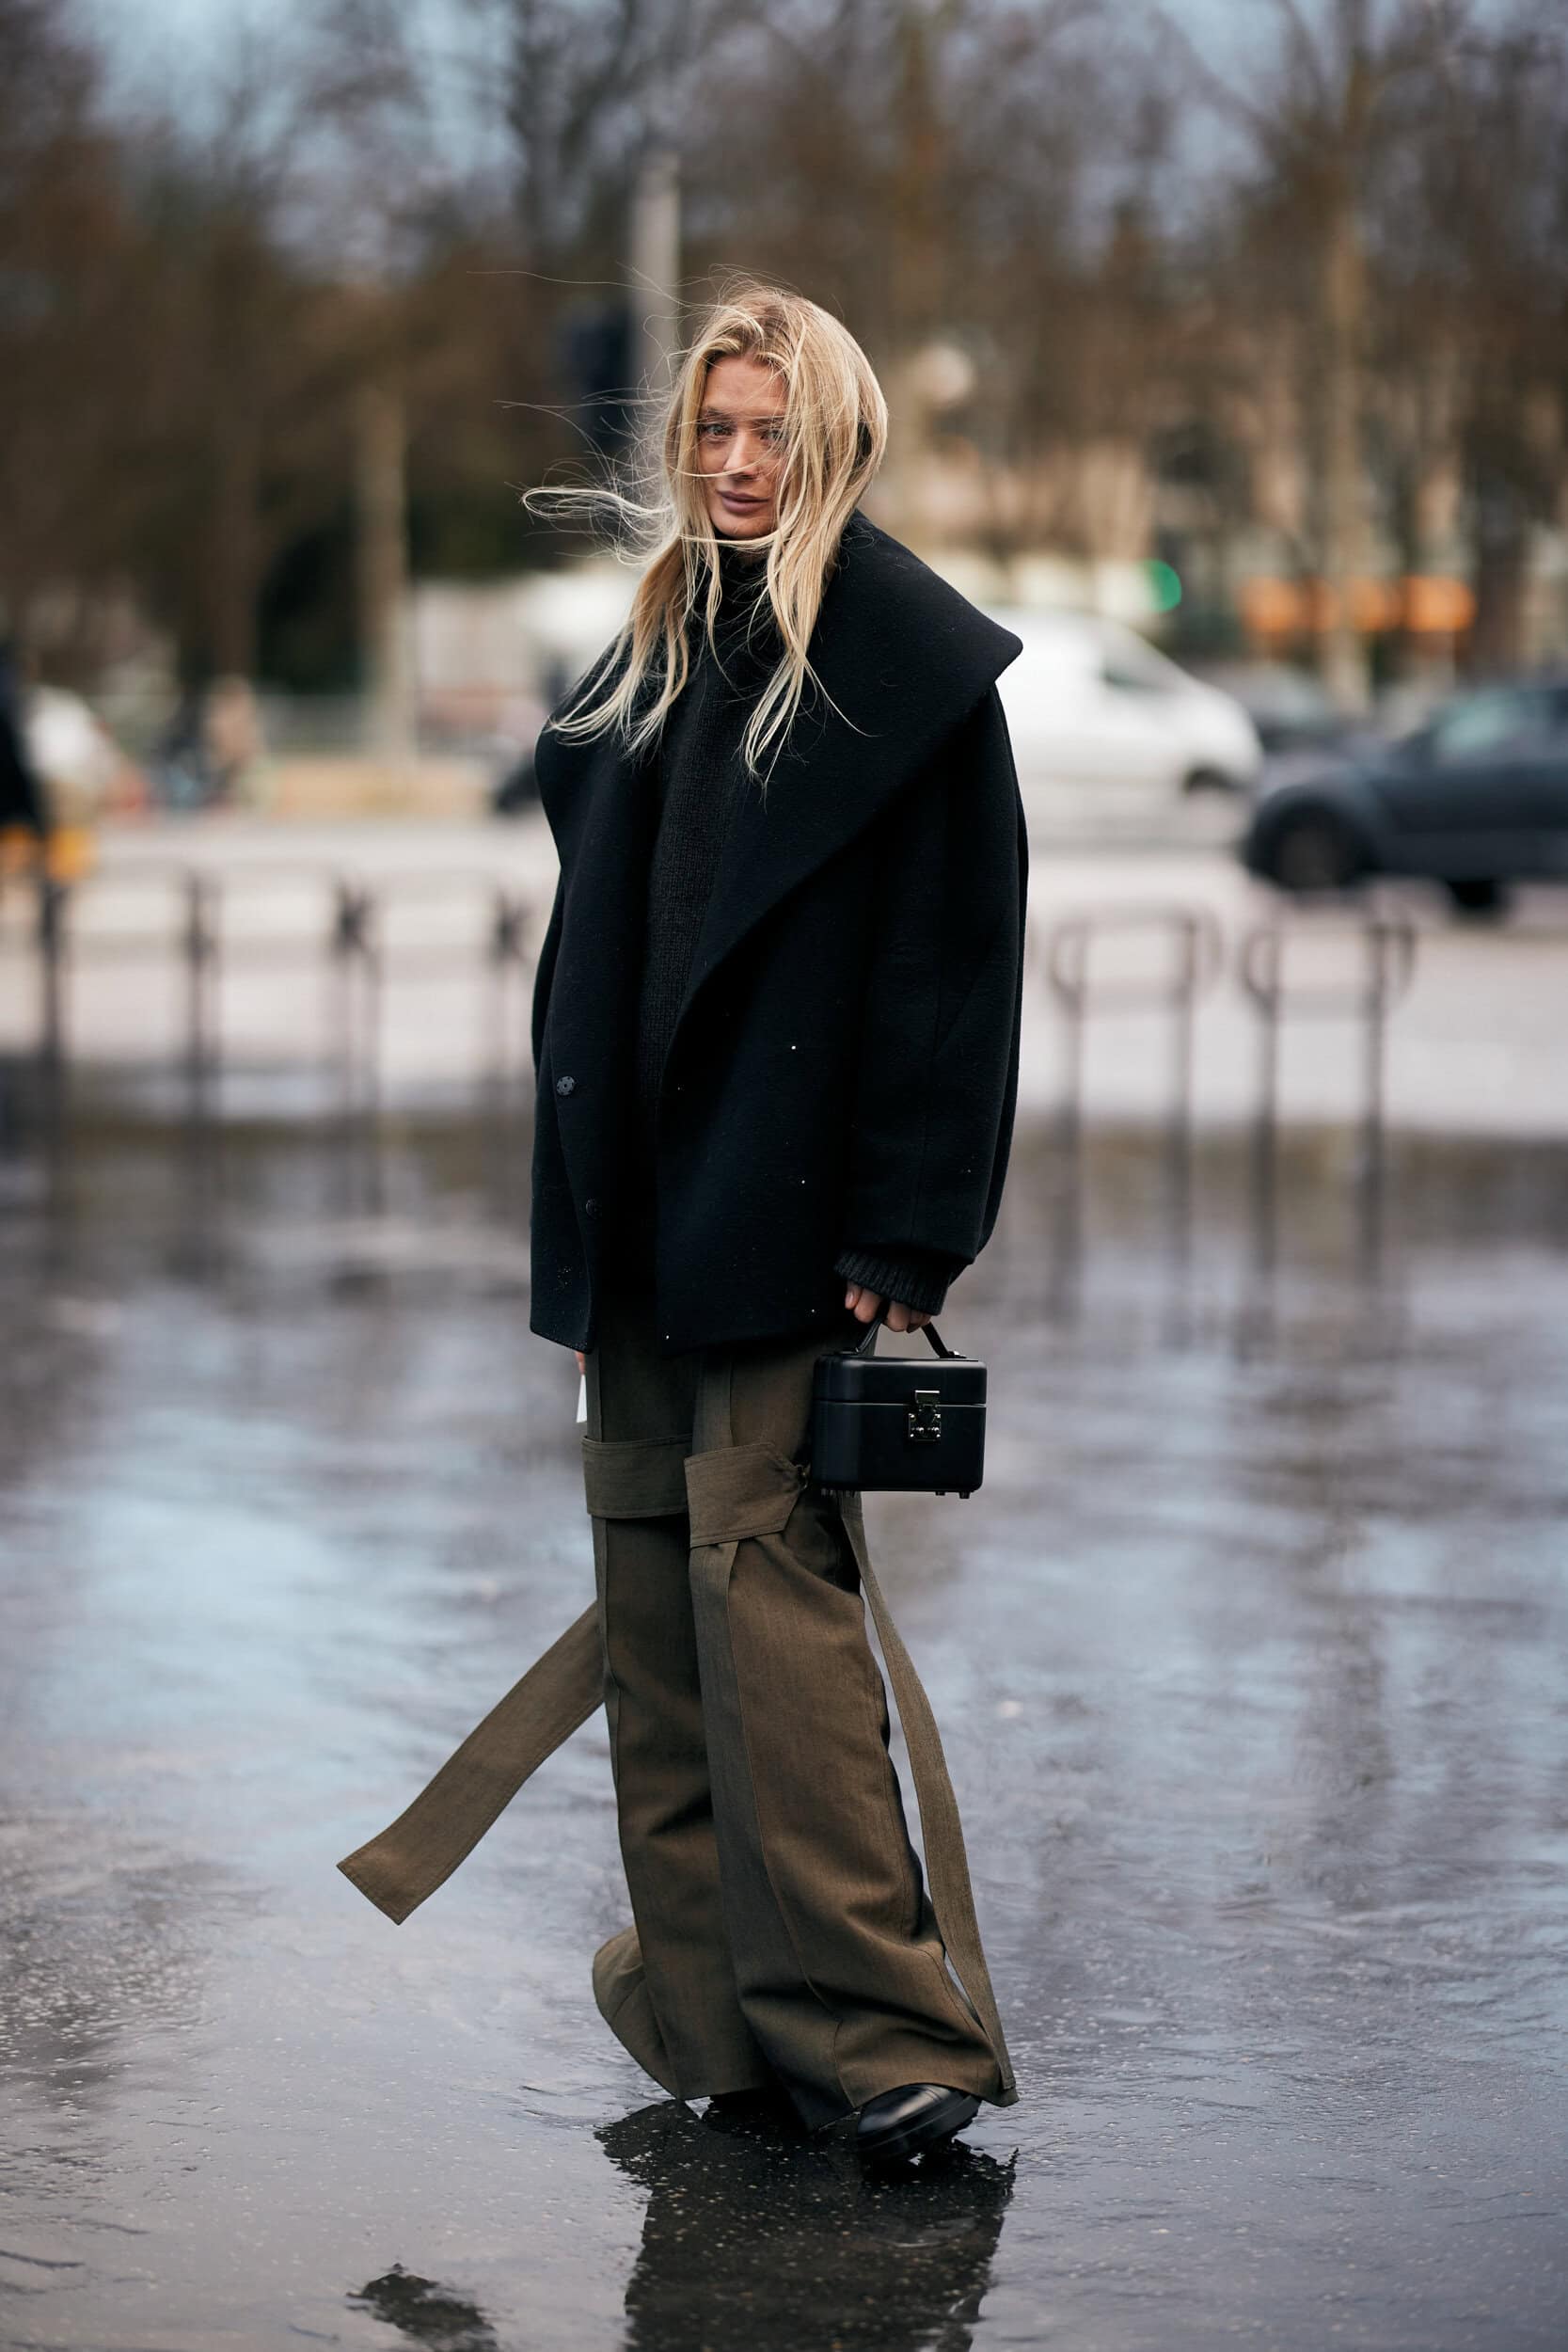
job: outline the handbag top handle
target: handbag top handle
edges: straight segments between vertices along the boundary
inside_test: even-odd
[[[886,1304],[884,1301],[868,1324],[863,1337],[851,1352],[857,1355],[874,1353],[876,1334],[882,1322]],[[919,1327],[939,1358],[962,1360],[955,1350],[948,1347],[942,1339],[935,1325],[931,1322]]]

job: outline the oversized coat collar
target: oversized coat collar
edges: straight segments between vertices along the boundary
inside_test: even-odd
[[[983,614],[892,536],[857,513],[847,525],[808,650],[819,691],[811,694],[764,793],[753,787],[739,797],[694,953],[681,1016],[746,935],[792,890],[850,842],[925,766],[1022,648],[1021,641]],[[612,738],[572,743],[546,731],[535,763],[541,801],[557,844],[569,897],[579,871],[590,883],[600,918],[632,914],[639,876],[640,808],[647,775]]]

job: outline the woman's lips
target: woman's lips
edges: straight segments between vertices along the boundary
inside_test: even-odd
[[[722,489],[719,492],[722,501],[728,504],[744,507],[753,507],[763,505],[766,501],[756,496]]]

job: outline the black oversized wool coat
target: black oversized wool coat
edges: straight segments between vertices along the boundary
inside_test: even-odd
[[[979,1254],[996,1221],[1016,1104],[1027,859],[1022,806],[994,680],[1022,647],[889,535],[857,514],[846,528],[809,650],[817,681],[765,789],[750,783],[728,833],[663,1074],[654,1171],[623,1164],[648,850],[649,771],[613,738],[570,742],[546,729],[535,759],[540,796],[561,856],[561,879],[538,965],[532,1010],[537,1101],[532,1160],[531,1329],[568,1346],[595,1344],[603,1232],[626,1184],[657,1184],[657,1327],[664,1352],[831,1327],[844,1295],[832,1261],[845,1250],[938,1252],[963,1265]]]

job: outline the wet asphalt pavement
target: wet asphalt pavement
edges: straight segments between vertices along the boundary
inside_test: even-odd
[[[1402,1152],[1379,1251],[1357,1231],[1336,1143],[1287,1162],[1275,1232],[1254,1231],[1233,1158],[1206,1151],[1191,1228],[1171,1232],[1143,1152],[1101,1149],[1076,1224],[1025,1135],[999,1240],[954,1293],[943,1333],[993,1367],[988,1481],[971,1502],[868,1498],[871,1541],[945,1730],[1022,2103],[983,2115],[947,2168],[865,2183],[842,2146],[720,2134],[641,2078],[592,2008],[589,1956],[625,1918],[603,1724],[596,1719],[537,1777],[451,1883],[398,1931],[335,1870],[580,1607],[591,1585],[570,1357],[530,1335],[515,1160],[459,1128],[402,1132],[373,1184],[302,1133],[232,1134],[200,1156],[137,1128],[90,1136],[54,1196],[15,1162],[1,1189],[0,1595],[0,2344],[131,2352],[325,2344],[709,2352],[888,2352],[1046,2344],[1109,2352],[1243,2345],[1556,2352],[1568,2341],[1568,1225],[1560,1152]]]

